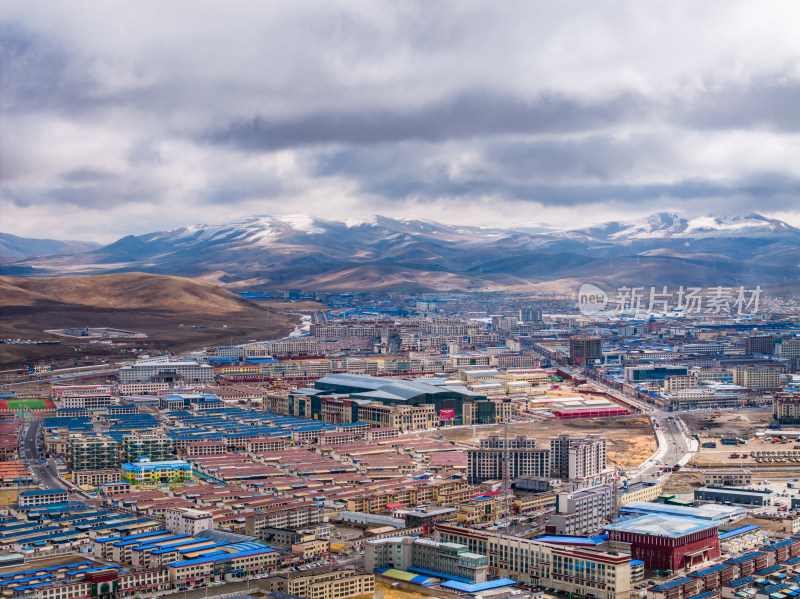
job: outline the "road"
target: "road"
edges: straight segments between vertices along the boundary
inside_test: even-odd
[[[48,461],[47,465],[42,465],[42,457],[37,442],[41,425],[39,421],[32,421],[24,423],[21,436],[20,447],[20,456],[22,460],[42,486],[47,489],[62,489],[66,487],[62,480],[57,476],[57,465],[52,461]]]

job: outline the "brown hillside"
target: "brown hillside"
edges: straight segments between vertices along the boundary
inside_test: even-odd
[[[42,359],[76,359],[84,354],[110,356],[120,355],[120,347],[87,347],[85,342],[53,337],[42,331],[72,327],[111,327],[148,333],[148,339],[137,342],[139,347],[161,350],[186,350],[233,341],[240,343],[249,339],[269,339],[286,335],[295,324],[297,317],[266,310],[212,284],[179,277],[134,273],[105,275],[51,278],[22,278],[0,277],[0,338],[45,339],[62,339],[62,346],[0,345],[0,365]],[[84,345],[77,354],[75,346],[79,344]]]

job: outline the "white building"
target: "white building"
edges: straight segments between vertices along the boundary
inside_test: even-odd
[[[195,537],[201,532],[205,530],[211,530],[213,525],[213,518],[210,512],[198,510],[190,508],[174,508],[165,510],[165,525],[168,530],[177,534],[183,534]]]
[[[214,368],[208,364],[202,364],[195,361],[175,361],[147,360],[136,362],[132,365],[125,365],[120,370],[120,384],[162,382],[170,383],[175,381],[198,382],[206,383],[214,381]]]

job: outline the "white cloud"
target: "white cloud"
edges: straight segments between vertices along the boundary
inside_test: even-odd
[[[325,218],[348,218],[373,213],[477,224],[527,221],[579,224],[662,209],[715,212],[759,210],[797,222],[798,164],[800,53],[796,32],[800,3],[678,2],[651,4],[624,2],[329,2],[185,2],[5,2],[1,23],[0,107],[3,112],[1,230],[26,235],[103,240],[196,222],[220,222],[254,213],[314,213]]]

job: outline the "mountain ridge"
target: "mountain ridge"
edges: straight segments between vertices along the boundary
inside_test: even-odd
[[[800,229],[754,213],[740,216],[686,218],[674,212],[660,212],[629,221],[610,221],[587,227],[564,229],[477,226],[451,225],[423,219],[395,219],[378,215],[340,221],[319,219],[308,215],[252,216],[222,225],[197,224],[166,231],[126,236],[108,245],[75,254],[18,259],[0,267],[0,273],[19,276],[57,276],[138,271],[211,280],[230,289],[257,288],[294,288],[324,291],[413,288],[427,290],[521,290],[547,287],[566,288],[578,280],[611,283],[623,281],[640,284],[748,284],[800,280]]]

